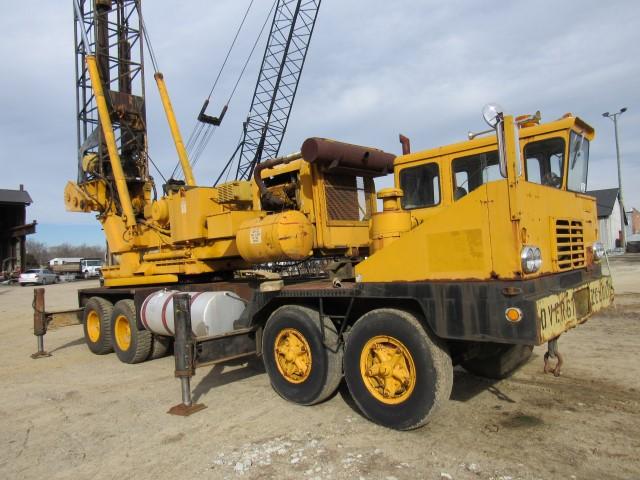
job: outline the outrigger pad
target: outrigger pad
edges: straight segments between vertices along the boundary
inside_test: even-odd
[[[185,405],[184,403],[180,403],[170,408],[166,413],[179,416],[189,416],[202,410],[207,408],[207,406],[203,404],[193,404],[190,406]]]
[[[31,358],[34,359],[36,359],[50,357],[52,356],[52,354],[46,351],[40,351],[33,354],[31,354]]]

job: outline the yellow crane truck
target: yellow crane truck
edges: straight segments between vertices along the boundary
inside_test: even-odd
[[[557,337],[613,302],[611,279],[601,272],[595,199],[586,195],[589,145],[594,129],[572,114],[544,124],[538,115],[515,118],[490,105],[483,114],[492,129],[451,145],[413,152],[403,136],[403,155],[397,156],[376,149],[317,138],[306,139],[299,152],[257,164],[252,178],[211,186],[197,186],[161,74],[155,76],[186,181],[165,183],[162,195],[152,198],[155,185],[145,170],[121,158],[113,130],[136,102],[133,94],[120,94],[120,104],[104,91],[99,63],[84,37],[84,56],[99,114],[99,131],[105,160],[86,149],[80,153],[81,176],[65,188],[65,205],[69,211],[95,212],[108,242],[109,260],[103,270],[104,286],[79,291],[86,343],[96,355],[114,351],[122,362],[135,363],[166,354],[178,327],[172,302],[180,292],[189,292],[193,366],[259,356],[275,391],[286,400],[307,406],[323,401],[335,392],[343,377],[355,402],[368,419],[403,431],[424,425],[451,393],[454,364],[484,377],[505,378],[530,357],[533,346],[551,342],[554,356]],[[374,178],[392,174],[394,187],[375,191]],[[123,105],[119,117],[108,109]]]

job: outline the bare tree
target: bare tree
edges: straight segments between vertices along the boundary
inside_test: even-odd
[[[89,245],[85,244],[79,245],[73,245],[66,243],[53,246],[48,246],[44,243],[33,240],[27,240],[26,248],[27,252],[27,263],[31,266],[43,266],[48,264],[49,260],[59,257],[84,258],[98,258],[103,259],[105,255],[105,250],[102,246]]]
[[[26,244],[27,260],[27,264],[30,266],[38,266],[43,265],[47,263],[49,259],[49,252],[48,248],[44,243],[34,240],[27,240]]]

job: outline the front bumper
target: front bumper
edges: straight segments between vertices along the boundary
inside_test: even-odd
[[[537,315],[538,335],[537,343],[542,344],[557,337],[566,331],[584,322],[593,314],[613,304],[614,292],[610,276],[604,276],[599,279],[583,283],[575,287],[538,299],[535,303]]]
[[[491,280],[487,281],[365,283],[356,288],[359,298],[369,304],[371,299],[387,304],[395,299],[404,303],[409,300],[418,304],[426,321],[437,336],[450,340],[509,343],[514,344],[540,345],[585,321],[593,314],[611,304],[613,300],[613,290],[610,277],[602,275],[600,268],[596,267],[592,270],[577,270],[516,281]],[[510,322],[505,316],[506,310],[511,307],[519,308],[523,316],[519,322]]]

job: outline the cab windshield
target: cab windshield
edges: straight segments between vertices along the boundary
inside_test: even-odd
[[[582,193],[586,192],[587,186],[588,159],[589,155],[589,142],[585,137],[572,131],[570,137],[569,160],[567,186],[568,190]]]

